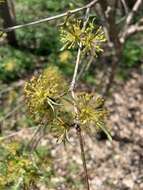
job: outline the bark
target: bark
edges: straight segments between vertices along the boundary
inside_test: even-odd
[[[14,8],[13,0],[5,0],[2,4],[1,2],[0,9],[0,14],[3,20],[3,27],[5,28],[10,27],[16,25],[16,18]],[[18,45],[17,42],[16,35],[15,31],[10,31],[12,32],[8,32],[7,35],[7,39],[9,44],[13,46],[17,46]]]
[[[120,54],[115,54],[112,59],[111,70],[110,74],[109,75],[108,81],[105,87],[103,94],[104,97],[107,97],[109,94],[111,88],[114,82],[114,80],[118,66],[121,56],[121,52]]]
[[[104,17],[107,24],[107,29],[109,38],[109,42],[108,42],[112,52],[113,52],[111,67],[111,71],[109,75],[108,81],[103,93],[104,96],[107,96],[109,93],[111,87],[113,83],[116,72],[121,55],[122,46],[119,39],[119,32],[118,27],[116,23],[116,16],[118,4],[118,1],[114,0],[109,2],[106,0],[99,0],[102,11],[102,13]]]
[[[126,3],[129,8],[132,9],[136,1],[137,0],[125,0]]]

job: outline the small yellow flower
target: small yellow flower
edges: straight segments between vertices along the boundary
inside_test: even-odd
[[[104,104],[104,99],[101,97],[96,97],[92,94],[86,93],[79,93],[77,96],[76,100],[77,104],[78,112],[78,117],[80,121],[80,125],[84,127],[85,129],[89,127],[88,126],[92,125],[92,126],[94,125],[96,130],[95,131],[99,130],[103,130],[106,133],[110,140],[112,140],[111,139],[110,135],[105,126],[105,120],[108,115],[109,112],[108,111],[105,107]]]
[[[64,51],[60,53],[59,58],[61,63],[65,63],[71,58],[71,54],[70,51]]]
[[[7,151],[14,156],[15,154],[16,156],[16,153],[19,147],[20,146],[18,142],[12,142],[12,143],[5,145],[4,146]]]
[[[84,30],[83,28],[83,24],[81,20],[80,20],[72,19],[74,20],[69,20],[61,29],[61,40],[64,45],[62,49],[69,49],[79,47],[79,44],[81,44],[83,54],[84,53],[89,53],[93,55],[95,55],[100,52],[103,51],[101,47],[101,43],[105,42],[106,40],[103,32],[101,27],[97,28],[94,23],[94,19],[91,23],[88,23],[86,28]]]
[[[61,40],[64,45],[62,49],[64,49],[69,48],[67,49],[75,48],[77,45],[78,44],[80,43],[80,39],[82,35],[83,32],[81,28],[81,20],[75,20],[75,18],[72,22],[70,21],[65,24],[67,25],[63,25],[65,26],[61,28]]]
[[[42,73],[42,74],[36,77],[33,77],[30,81],[25,84],[25,88],[24,89],[25,93],[26,101],[29,111],[33,117],[37,122],[40,122],[44,120],[44,122],[50,122],[54,119],[55,113],[55,107],[57,108],[60,103],[60,99],[62,94],[64,94],[67,90],[67,84],[61,73],[59,71],[57,67],[52,66],[48,68]],[[45,119],[46,117],[46,121]]]
[[[15,70],[17,66],[16,61],[15,59],[9,59],[4,66],[4,70],[10,72],[14,71]]]
[[[104,120],[108,114],[108,112],[106,108],[104,106],[104,102],[102,97],[98,97],[96,98],[93,94],[85,93],[81,93],[77,95],[77,101],[79,112],[79,116],[81,124],[87,124],[91,122],[95,122],[95,124],[99,121],[104,121]]]

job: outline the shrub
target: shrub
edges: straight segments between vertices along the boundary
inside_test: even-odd
[[[44,23],[38,27],[30,27],[22,29],[17,30],[17,36],[18,40],[20,43],[28,48],[33,49],[36,54],[40,54],[45,55],[52,53],[53,51],[54,53],[58,51],[60,47],[59,45],[58,34],[56,27],[54,26],[58,24],[58,22],[53,21],[49,26],[49,23]],[[42,18],[60,13],[66,9],[67,10],[74,7],[74,3],[70,3],[69,0],[62,0],[62,4],[61,1],[54,0],[50,0],[44,1],[46,0],[41,0],[37,2],[37,0],[30,0],[24,1],[18,0],[16,4],[17,22],[18,23],[24,23],[32,21],[37,20],[40,18]],[[78,3],[82,2],[82,0],[80,0],[76,3]],[[35,9],[36,11],[36,18],[35,15]]]
[[[131,41],[127,41],[126,43],[123,51],[122,66],[128,68],[134,67],[138,65],[139,65],[139,64],[141,61],[143,57],[143,48],[141,44],[140,45],[134,40],[129,40]]]
[[[14,80],[15,80],[21,77],[22,74],[23,76],[26,72],[27,71],[31,70],[34,66],[34,57],[29,53],[25,53],[19,50],[13,48],[9,46],[7,46],[2,48],[1,49],[0,66],[0,79],[7,82],[7,81]]]
[[[10,189],[14,190],[27,189],[32,189],[36,186],[39,181],[44,182],[44,178],[46,177],[46,180],[49,179],[52,174],[50,167],[51,167],[51,157],[46,148],[42,147],[38,148],[37,149],[32,155],[29,151],[24,151],[24,144],[19,144],[19,142],[13,141],[15,142],[7,143],[1,143],[0,148],[0,154],[1,158],[0,163],[0,189]]]

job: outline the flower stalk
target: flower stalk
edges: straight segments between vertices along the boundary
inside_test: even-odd
[[[79,139],[81,154],[82,162],[84,170],[84,176],[85,174],[84,178],[85,176],[86,189],[89,190],[90,190],[89,179],[87,168],[86,160],[85,155],[84,144],[82,135],[80,126],[78,124],[76,127],[77,134]]]
[[[83,165],[84,172],[85,178],[86,189],[89,190],[90,190],[89,181],[88,175],[86,162],[84,148],[83,138],[82,137],[80,125],[77,123],[79,123],[79,119],[77,106],[75,102],[74,103],[74,110],[77,117],[76,116],[76,121],[74,122],[76,122],[75,126],[79,141],[80,144],[81,156],[82,161]],[[71,94],[73,98],[74,100],[75,98],[75,94],[74,90],[76,82],[77,74],[78,74],[78,70],[80,62],[81,54],[82,44],[80,41],[79,45],[76,61],[74,72],[72,80],[70,87]],[[83,28],[81,29],[85,30],[87,22],[88,22],[89,14],[90,9],[88,8],[87,8],[85,17],[85,21],[83,25]]]

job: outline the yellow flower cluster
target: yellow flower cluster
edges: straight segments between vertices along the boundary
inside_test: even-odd
[[[12,182],[17,182],[15,181],[19,178],[23,176],[24,177],[28,178],[29,175],[29,181],[30,179],[34,173],[34,172],[37,173],[34,170],[33,164],[30,159],[27,158],[29,157],[25,157],[25,159],[22,155],[21,157],[16,156],[15,158],[7,162],[7,173],[8,173],[7,177],[9,181],[9,183]],[[8,184],[8,181],[7,182]]]
[[[60,105],[61,101],[61,96],[65,93],[67,92],[67,84],[61,73],[59,71],[57,67],[51,66],[44,70],[44,71],[40,76],[34,77],[28,82],[25,84],[25,88],[24,90],[25,92],[26,102],[28,106],[29,110],[33,117],[37,122],[44,122],[45,124],[53,120],[55,115],[55,107],[57,107]]]
[[[108,111],[105,107],[104,104],[105,100],[101,97],[96,97],[92,94],[86,93],[79,93],[77,96],[77,101],[78,115],[78,119],[79,117],[81,128],[83,125],[84,129],[91,127],[89,126],[91,125],[95,125],[96,132],[98,130],[102,130],[106,133],[110,140],[112,140],[111,139],[110,135],[105,126],[105,120],[108,115],[109,112]]]
[[[12,72],[16,70],[17,66],[16,59],[13,58],[12,60],[10,57],[10,60],[9,58],[4,66],[5,71],[10,72]]]
[[[67,49],[74,48],[80,43],[81,34],[83,33],[83,32],[81,28],[81,21],[79,20],[74,20],[74,22],[68,21],[70,22],[65,23],[67,24],[63,26],[65,27],[62,27],[60,33],[61,31],[61,40],[63,43],[64,44],[63,49],[69,48]]]
[[[83,25],[81,20],[77,20],[73,19],[75,20],[69,20],[61,29],[61,40],[64,45],[62,49],[68,49],[78,47],[80,43],[81,44],[83,53],[91,53],[92,55],[96,55],[96,53],[103,51],[101,47],[100,48],[101,43],[106,41],[104,34],[101,27],[97,28],[94,23],[94,19],[91,23],[90,22],[84,30],[82,26]]]
[[[9,144],[5,144],[4,147],[8,153],[9,152],[11,155],[15,156],[17,152],[17,151],[20,147],[20,144],[17,142],[12,142]]]
[[[86,93],[81,93],[77,95],[77,102],[79,111],[79,115],[80,121],[82,125],[87,124],[91,123],[89,122],[93,122],[97,123],[99,121],[104,121],[105,117],[107,116],[108,112],[106,108],[104,108],[104,99],[101,97],[94,98],[96,97],[92,94]]]

